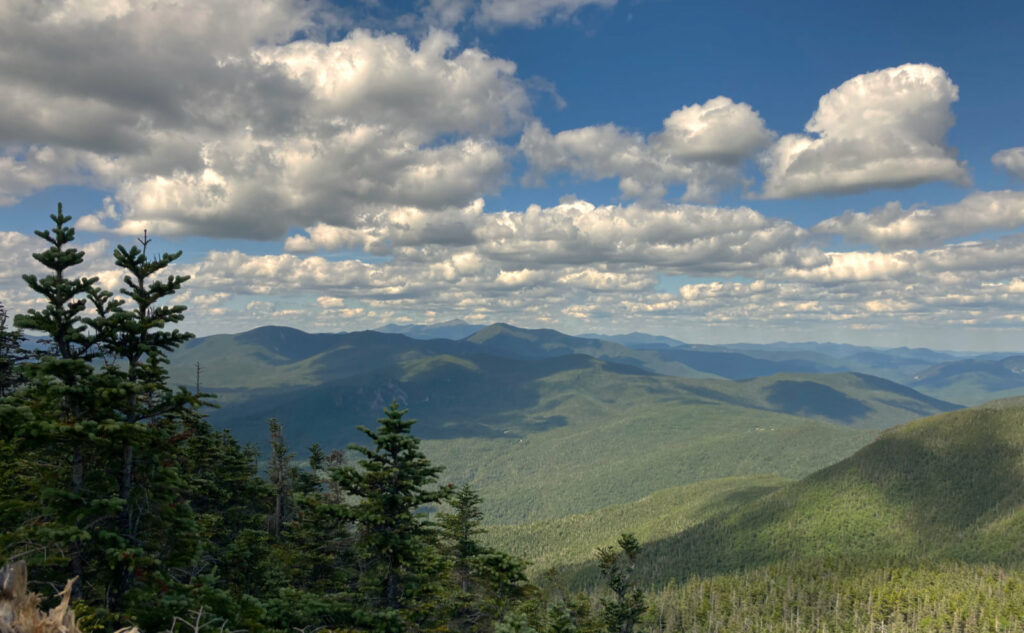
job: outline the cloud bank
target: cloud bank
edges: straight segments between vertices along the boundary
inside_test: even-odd
[[[364,210],[401,204],[430,209],[465,203],[497,189],[505,179],[508,149],[497,138],[520,129],[531,108],[514,64],[471,48],[459,50],[452,34],[434,30],[415,45],[402,36],[351,30],[341,41],[293,40],[294,34],[315,32],[318,24],[316,6],[278,0],[255,3],[229,0],[211,5],[205,2],[96,4],[59,3],[6,5],[0,18],[0,77],[13,97],[0,114],[0,143],[3,147],[0,201],[10,202],[55,184],[80,184],[112,189],[120,217],[84,219],[83,227],[134,234],[144,226],[162,234],[280,238],[289,227],[319,220],[343,225]]]
[[[614,0],[430,1],[402,34],[358,27],[331,5],[302,0],[143,2],[16,1],[0,4],[0,79],[6,90],[0,114],[0,204],[11,204],[60,184],[102,190],[105,206],[78,218],[78,229],[99,233],[263,240],[257,247],[206,247],[177,269],[194,277],[184,298],[208,327],[235,330],[268,318],[305,328],[356,329],[394,320],[511,320],[526,325],[604,324],[605,329],[670,329],[685,324],[803,328],[835,323],[866,329],[920,323],[938,327],[1006,327],[1024,311],[1024,193],[1015,190],[965,192],[960,200],[829,211],[804,224],[759,209],[784,208],[755,198],[785,199],[914,186],[925,182],[971,183],[966,166],[946,140],[960,90],[942,68],[910,63],[854,76],[823,95],[802,132],[776,131],[752,104],[713,94],[669,107],[658,129],[638,131],[608,121],[553,131],[530,101],[538,86],[557,94],[543,78],[522,79],[517,65],[455,35],[573,20],[583,10],[609,8]],[[618,203],[565,197],[561,203],[505,208],[491,198],[523,180],[534,185],[566,174],[579,181],[612,180],[619,188]],[[18,277],[40,245],[21,232],[0,232],[0,287],[5,302],[17,310],[33,304]],[[1024,148],[1014,146],[991,156],[994,165],[1024,179]],[[102,258],[110,243],[88,242],[92,269],[112,288],[118,276]],[[676,186],[685,191],[681,199],[666,200]]]
[[[740,182],[740,164],[771,142],[774,136],[750,105],[719,96],[701,104],[694,104],[677,110],[664,120],[662,130],[646,138],[624,131],[613,123],[566,130],[553,135],[537,121],[527,127],[518,146],[530,164],[534,179],[559,171],[568,171],[581,178],[594,179],[617,178],[624,197],[657,200],[663,198],[669,185],[686,184],[686,200],[709,200],[720,191]]]

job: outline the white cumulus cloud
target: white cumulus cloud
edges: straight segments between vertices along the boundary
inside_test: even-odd
[[[892,203],[868,213],[847,211],[840,215],[823,221],[813,228],[817,232],[842,235],[847,241],[871,243],[882,248],[895,248],[916,247],[938,244],[953,238],[965,237],[985,231],[1014,229],[1024,225],[1024,191],[974,192],[956,203],[931,207],[914,207],[906,210],[899,203]]]
[[[624,130],[611,123],[567,130],[553,134],[537,122],[528,125],[518,146],[528,159],[534,178],[558,171],[568,171],[580,177],[591,179],[618,178],[620,189],[625,197],[655,200],[664,197],[667,185],[686,184],[686,199],[706,201],[722,189],[740,182],[740,164],[774,139],[774,133],[766,128],[762,119],[749,105],[719,96],[704,103],[687,106],[674,112],[664,120],[663,129],[647,138]]]
[[[946,144],[945,135],[954,122],[951,106],[958,98],[958,89],[943,69],[928,64],[907,64],[856,76],[821,97],[817,110],[805,127],[807,134],[790,134],[782,137],[763,155],[762,164],[765,174],[763,198],[781,198],[826,193],[844,193],[882,187],[904,187],[937,180],[963,184],[970,183],[964,164],[956,160],[955,151]]]
[[[9,204],[52,185],[75,184],[111,190],[116,212],[82,218],[82,227],[133,234],[145,227],[162,234],[279,238],[292,226],[351,225],[358,215],[405,205],[431,211],[465,205],[503,184],[511,149],[498,140],[519,130],[529,116],[530,101],[513,63],[470,47],[460,49],[453,34],[434,29],[414,43],[401,36],[354,29],[334,43],[316,39],[334,17],[327,5],[297,0],[148,3],[125,0],[93,3],[65,0],[39,3],[20,1],[0,5],[0,81],[5,87],[5,106],[0,112],[0,204]]]
[[[1016,147],[1002,150],[993,155],[991,160],[993,164],[1007,170],[1018,178],[1024,180],[1024,147]]]
[[[408,206],[360,216],[357,225],[349,228],[318,223],[286,241],[286,248],[294,252],[310,252],[315,250],[360,249],[370,253],[422,260],[438,253],[444,257],[453,249],[470,249],[484,259],[506,265],[528,262],[532,265],[557,266],[596,264],[659,266],[669,270],[711,272],[737,271],[798,260],[804,255],[793,247],[806,237],[807,231],[789,222],[768,218],[748,207],[733,208],[678,204],[595,205],[583,200],[570,200],[548,208],[532,205],[524,211],[485,213],[482,199],[468,206],[429,213]]]

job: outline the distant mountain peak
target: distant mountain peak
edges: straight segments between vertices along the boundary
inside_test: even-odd
[[[543,341],[565,345],[570,341],[579,339],[552,329],[543,328],[539,329],[531,329],[523,328],[502,322],[498,322],[481,329],[465,340],[475,343],[483,343],[489,340],[499,337],[513,338],[535,343]]]
[[[392,323],[376,329],[374,331],[390,334],[402,334],[411,338],[424,340],[431,339],[442,339],[461,340],[481,329],[483,326],[471,324],[461,319],[451,319],[443,322],[428,324],[411,324],[401,325]]]
[[[593,333],[583,334],[579,337],[613,342],[633,348],[638,349],[664,348],[684,347],[688,345],[682,341],[665,336],[659,335],[654,335],[635,331],[628,334],[623,334],[613,335]]]

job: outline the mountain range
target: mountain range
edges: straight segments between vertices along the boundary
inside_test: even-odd
[[[639,351],[659,350],[666,362],[681,362],[694,370],[736,380],[773,374],[782,371],[815,373],[852,372],[874,375],[900,383],[937,398],[971,406],[991,400],[1024,394],[1024,375],[1019,370],[1024,364],[1024,355],[1010,351],[981,353],[940,351],[923,348],[880,348],[847,344],[811,342],[755,344],[743,343],[712,345],[685,342],[664,336],[635,332],[623,335],[583,334],[574,337],[612,342]],[[401,333],[414,338],[428,339],[435,338],[464,339],[486,327],[455,320],[433,325],[390,325],[380,328],[382,332]]]
[[[296,453],[315,442],[330,450],[366,439],[355,427],[370,424],[393,399],[408,407],[430,458],[447,466],[450,480],[474,484],[486,500],[487,519],[494,522],[524,521],[593,510],[611,504],[631,501],[664,488],[717,478],[761,474],[798,478],[837,461],[869,442],[879,430],[925,415],[956,409],[959,405],[922,394],[899,384],[868,374],[800,372],[812,368],[808,360],[759,358],[738,352],[626,346],[612,341],[570,336],[553,330],[528,330],[496,323],[461,339],[424,339],[373,331],[314,335],[288,328],[266,327],[235,335],[220,335],[193,340],[172,357],[173,378],[181,384],[195,384],[197,363],[200,387],[217,395],[220,406],[209,414],[214,424],[231,429],[240,440],[265,446],[267,418],[274,417],[284,425],[286,437]]]
[[[637,333],[619,336],[571,336],[555,331],[448,323],[443,328],[396,326],[392,330],[323,334],[273,327],[194,340],[172,356],[174,380],[217,394],[220,406],[208,414],[215,425],[231,429],[236,437],[266,448],[268,416],[282,421],[297,464],[314,441],[329,450],[367,441],[357,425],[370,425],[386,404],[396,399],[419,421],[413,428],[431,462],[445,466],[444,482],[469,483],[482,495],[487,543],[533,562],[528,572],[546,595],[568,595],[578,589],[605,596],[593,552],[631,531],[643,545],[634,573],[662,630],[922,631],[1015,630],[1024,578],[1024,397],[1008,398],[965,409],[962,405],[1024,392],[1024,355],[965,355],[921,349],[877,349],[835,344],[697,345]]]

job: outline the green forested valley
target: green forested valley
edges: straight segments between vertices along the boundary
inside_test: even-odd
[[[737,381],[716,377],[689,378],[656,374],[637,359],[655,352],[555,333],[494,325],[463,340],[415,340],[400,335],[366,332],[339,335],[309,334],[285,328],[268,328],[194,341],[171,357],[172,375],[184,384],[194,379],[195,363],[200,363],[204,388],[219,394],[219,408],[209,414],[212,422],[244,441],[264,441],[266,416],[281,420],[290,444],[342,446],[358,438],[354,429],[394,399],[411,408],[421,421],[417,429],[429,457],[445,465],[452,480],[471,483],[482,495],[488,522],[524,521],[582,512],[636,499],[666,487],[717,478],[754,474],[801,477],[855,452],[881,429],[925,415],[954,409],[957,405],[922,395],[902,385],[860,373],[776,374]],[[251,373],[254,388],[244,387]]]
[[[180,253],[153,255],[145,241],[113,251],[124,289],[113,294],[77,272],[84,256],[60,207],[49,229],[39,232],[42,275],[24,277],[40,301],[25,314],[0,313],[0,563],[0,629],[13,631],[13,587],[22,569],[45,610],[65,596],[77,617],[67,631],[318,631],[538,633],[661,631],[850,631],[1022,631],[1024,627],[1024,407],[1016,398],[962,409],[986,394],[1011,394],[1016,390],[1014,357],[967,361],[927,350],[870,350],[826,344],[714,347],[643,336],[597,338],[497,324],[481,328],[445,327],[455,339],[372,331],[316,335],[278,326],[198,339],[178,328],[188,307],[176,301],[189,279],[169,273]]]
[[[599,568],[584,552],[597,546],[586,533],[605,540],[616,531],[635,528],[643,547],[635,573],[641,585],[655,588],[652,626],[655,630],[900,631],[1020,630],[1024,609],[1024,540],[1024,411],[1016,401],[939,415],[891,429],[851,457],[795,483],[754,478],[714,481],[664,491],[639,501],[584,515],[492,529],[489,538],[536,562],[531,574],[538,578],[555,569],[562,587],[595,591],[602,584]]]

